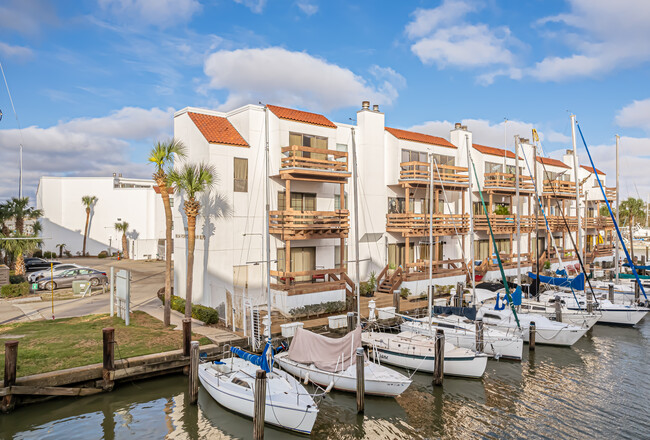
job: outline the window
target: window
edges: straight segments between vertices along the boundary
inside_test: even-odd
[[[485,162],[485,172],[489,174],[492,173],[503,173],[503,165],[498,163],[490,162]]]
[[[340,198],[340,194],[335,194],[334,199],[335,210],[346,209],[348,209],[348,197],[347,193],[344,193],[344,208],[341,208]]]
[[[429,161],[427,152],[420,152],[406,149],[402,149],[401,154],[401,162],[421,162],[428,163]]]
[[[421,243],[419,246],[419,260],[429,261],[429,243]],[[434,261],[443,261],[443,244],[439,242],[437,256]],[[434,253],[435,251],[435,241],[434,243]]]
[[[316,194],[306,193],[292,192],[291,197],[290,206],[292,210],[301,211],[316,211]],[[282,211],[286,209],[286,193],[282,191],[283,192],[278,192],[278,210]]]
[[[405,203],[405,197],[388,197],[388,214],[404,213],[406,212]],[[410,197],[409,212],[414,212],[415,199]]]
[[[340,246],[335,246],[335,268],[341,268],[341,263]],[[348,250],[347,246],[345,246],[344,251],[344,260],[343,267],[347,266],[348,258]]]
[[[512,165],[507,165],[506,168],[506,173],[515,175],[516,173],[516,166]],[[524,167],[519,167],[519,173],[520,177],[524,175],[523,168]]]
[[[405,262],[405,243],[397,243],[395,244],[388,244],[388,261],[389,265],[393,265],[396,267],[403,266]],[[414,243],[409,243],[409,263],[414,262]]]
[[[234,158],[234,192],[248,192],[248,160],[245,158]]]
[[[315,270],[315,247],[291,247],[290,264],[290,272],[296,272],[311,271]],[[286,249],[282,248],[277,250],[278,271],[284,272],[286,259]],[[311,281],[311,276],[297,276],[294,281]]]
[[[475,242],[475,258],[478,259],[483,260],[489,257],[491,258],[494,252],[494,246],[490,240],[479,240]],[[510,254],[510,239],[495,239],[497,247],[501,256],[508,255]]]
[[[291,132],[289,135],[289,142],[290,146],[294,145],[314,148],[323,149],[328,149],[328,138],[319,136],[307,135],[309,134],[295,133]],[[310,157],[316,159],[323,160],[327,160],[327,155],[323,154],[307,152],[295,152],[296,155],[303,157]]]

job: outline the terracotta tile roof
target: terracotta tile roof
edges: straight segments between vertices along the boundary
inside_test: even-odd
[[[594,173],[594,168],[588,166],[582,165],[581,166],[581,167],[591,173]],[[602,171],[597,169],[595,169],[596,174],[605,175],[607,174]]]
[[[566,168],[570,168],[570,167],[561,161],[555,159],[538,156],[537,157],[537,161],[542,164],[554,166]]]
[[[297,110],[277,106],[271,105],[266,105],[278,118],[283,119],[291,120],[299,122],[322,126],[326,127],[337,128],[336,125],[324,116],[319,114]]]
[[[486,146],[478,144],[473,144],[473,148],[480,152],[484,154],[493,155],[501,157],[504,157],[504,155],[508,158],[515,159],[515,155],[513,152],[493,147]]]
[[[458,148],[455,146],[445,139],[440,137],[419,133],[398,129],[394,128],[386,127],[384,129],[394,136],[399,139],[434,145],[446,147],[451,148]]]
[[[226,118],[210,115],[188,112],[188,115],[209,143],[223,144],[228,145],[245,147],[249,147],[249,145],[235,128]]]

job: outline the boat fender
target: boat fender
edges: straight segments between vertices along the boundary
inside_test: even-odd
[[[332,389],[334,385],[334,381],[331,381],[327,387],[325,391],[325,394],[328,394]]]
[[[304,382],[304,383],[306,386],[309,382],[309,373],[308,371],[305,375]]]
[[[213,364],[218,365],[225,365],[225,363],[221,361],[213,361]]]

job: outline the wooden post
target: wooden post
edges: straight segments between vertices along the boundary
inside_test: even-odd
[[[634,301],[635,303],[639,303],[640,297],[640,285],[638,282],[634,282]]]
[[[562,310],[561,299],[558,297],[556,297],[554,307],[555,305],[555,310],[556,322],[563,322],[562,319]]]
[[[190,367],[188,379],[189,385],[189,396],[190,404],[196,404],[198,399],[198,388],[199,380],[198,376],[199,356],[199,341],[191,341],[190,358]]]
[[[111,390],[114,384],[113,377],[115,368],[114,361],[114,328],[105,328],[102,330],[103,334],[103,363],[102,376],[104,383],[103,388],[106,390]]]
[[[593,302],[592,298],[588,296],[587,298],[586,309],[586,310],[588,314],[592,314],[593,312]]]
[[[365,392],[365,365],[364,352],[363,348],[360,347],[356,349],[356,378],[357,384],[356,391],[357,413],[363,413],[365,404],[364,400]]]
[[[348,333],[353,331],[356,327],[356,324],[355,313],[351,312],[347,312],[347,329]]]
[[[483,319],[477,319],[475,322],[475,336],[476,340],[475,344],[477,353],[478,352],[483,352],[484,350],[484,324],[482,320]]]
[[[254,396],[254,416],[253,414],[254,429],[253,436],[254,440],[262,440],[264,436],[265,404],[266,400],[266,373],[264,370],[258,369],[256,373]]]
[[[458,282],[456,288],[456,307],[462,307],[464,291],[464,283],[462,282]]]
[[[183,356],[190,356],[191,329],[191,319],[187,318],[183,318],[182,322],[183,340]]]
[[[435,345],[435,352],[433,380],[433,386],[440,386],[443,384],[444,370],[444,351],[445,339],[444,332],[441,328],[436,330]]]
[[[395,308],[395,313],[399,313],[401,312],[400,305],[401,296],[399,291],[393,291],[393,305]]]
[[[608,289],[608,297],[609,301],[613,303],[614,301],[614,286],[613,284],[609,284]]]
[[[5,342],[5,354],[4,377],[4,387],[6,388],[15,385],[16,378],[18,341],[14,340]],[[2,398],[1,410],[6,413],[14,409],[15,403],[15,399],[13,395],[9,394]]]
[[[529,351],[535,351],[535,342],[536,330],[536,326],[534,321],[530,321],[529,334]]]

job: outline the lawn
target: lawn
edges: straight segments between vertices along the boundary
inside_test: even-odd
[[[115,327],[115,359],[124,358],[178,349],[182,348],[182,332],[166,329],[160,321],[144,312],[137,311],[132,313],[129,327],[125,326],[123,320],[106,314],[63,319],[26,322],[0,326],[0,375],[4,368],[4,342],[14,339],[19,340],[17,377],[103,362],[102,361],[102,329],[106,327]],[[210,339],[193,335],[193,340],[199,340],[201,345],[210,344]]]

